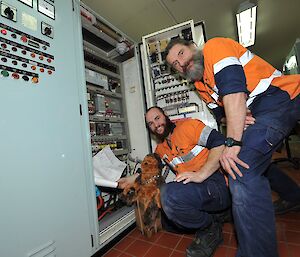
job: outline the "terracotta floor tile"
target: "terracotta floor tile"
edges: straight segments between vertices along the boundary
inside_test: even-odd
[[[284,242],[278,242],[278,252],[280,257],[289,257],[288,248],[286,243]]]
[[[236,248],[229,248],[228,246],[227,251],[227,253],[226,257],[235,257],[237,250]]]
[[[288,231],[285,232],[286,236],[287,242],[290,243],[300,244],[300,232]]]
[[[287,246],[289,250],[290,256],[291,257],[300,257],[300,245],[298,245],[288,244]]]
[[[223,241],[222,245],[225,246],[230,246],[230,243],[232,234],[230,233],[224,233],[223,231]]]
[[[115,249],[113,249],[109,250],[105,255],[104,253],[103,257],[119,257],[122,252],[119,251]]]
[[[232,223],[224,223],[223,228],[223,232],[232,233],[233,233],[234,229],[234,227]]]
[[[190,238],[182,237],[178,244],[177,243],[176,250],[183,251],[185,252],[187,247],[190,245],[193,240],[194,239]]]
[[[278,228],[276,231],[277,240],[278,242],[285,241],[286,241],[285,232],[286,230],[282,228]]]
[[[174,234],[166,232],[165,233],[161,235],[159,242],[160,245],[163,246],[173,249],[175,249],[178,243],[182,237],[182,235]]]
[[[136,229],[134,229],[127,235],[130,237],[132,237],[136,239],[140,238],[144,237],[143,236],[139,230],[135,228]]]
[[[134,257],[136,256],[132,255],[126,253],[122,253],[119,257]]]
[[[124,238],[118,243],[113,247],[117,250],[124,251],[125,251],[131,243],[132,243],[137,239],[130,237],[126,237]]]
[[[226,256],[227,248],[228,247],[220,246],[216,249],[216,250],[213,256],[214,257],[224,257]]]
[[[293,221],[286,221],[285,224],[285,229],[288,230],[294,231],[296,232],[300,232],[300,216],[298,221],[291,220]]]
[[[237,248],[237,237],[235,233],[233,233],[232,235],[231,233],[230,246],[230,247]]]
[[[158,241],[159,241],[160,237],[165,233],[161,231],[162,232],[155,233],[157,234],[152,235],[152,237],[148,238],[144,236],[143,236],[138,239],[143,240],[149,242],[154,243]]]
[[[152,246],[145,256],[146,257],[169,257],[171,254],[173,250],[169,248],[162,247],[155,245],[153,246]]]
[[[139,240],[134,241],[126,250],[127,255],[128,254],[131,254],[137,257],[143,257],[151,247],[152,245],[153,244],[137,239]]]
[[[170,257],[186,257],[186,253],[185,252],[177,251],[173,251],[173,252]]]

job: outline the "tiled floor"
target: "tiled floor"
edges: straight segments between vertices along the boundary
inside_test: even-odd
[[[104,256],[107,257],[184,257],[186,248],[191,242],[193,238],[193,235],[180,235],[167,232],[160,232],[148,240],[135,228],[120,241],[109,250]],[[280,257],[300,257],[300,212],[296,213],[290,213],[276,217],[277,234],[278,242],[278,249]],[[214,255],[214,257],[234,257],[237,249],[237,243],[232,224],[226,223],[223,227],[223,232],[224,242],[219,246]],[[300,184],[300,170],[293,169],[291,164],[287,163],[281,163],[280,166],[294,179]],[[276,199],[276,194],[273,193],[273,199]]]

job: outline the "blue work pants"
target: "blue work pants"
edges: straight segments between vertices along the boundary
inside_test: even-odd
[[[231,200],[229,190],[225,182],[224,175],[217,171],[207,179],[201,183],[195,183],[193,182],[185,184],[181,182],[171,182],[163,185],[161,189],[161,201],[163,209],[168,218],[169,219],[180,228],[189,229],[203,229],[209,226],[212,222],[212,217],[211,213],[221,211],[229,207],[231,203]]]
[[[272,155],[284,138],[292,130],[300,116],[300,96],[291,101],[288,93],[270,85],[270,88],[253,102],[249,107],[256,120],[255,124],[250,126],[244,131],[242,139],[243,145],[238,156],[240,159],[248,164],[251,168],[247,169],[237,165],[243,174],[243,178],[237,175],[237,180],[229,179],[229,184],[232,197],[232,206],[235,226],[239,242],[237,254],[238,257],[278,257],[274,211],[272,203],[270,186],[267,178],[263,175],[270,164]]]

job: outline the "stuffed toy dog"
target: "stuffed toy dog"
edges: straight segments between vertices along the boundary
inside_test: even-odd
[[[162,169],[162,165],[161,160],[158,155],[154,154],[147,154],[141,164],[141,172],[135,181],[133,185],[126,187],[123,192],[121,198],[129,205],[135,203],[136,205],[136,220],[137,226],[146,237],[151,237],[155,233],[161,229],[161,214],[160,191],[159,187],[164,183],[164,179],[161,175]]]

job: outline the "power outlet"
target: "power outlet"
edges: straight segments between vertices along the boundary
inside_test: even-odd
[[[12,21],[16,22],[17,20],[17,9],[14,7],[10,5],[3,2],[1,2],[1,16],[2,16]]]

